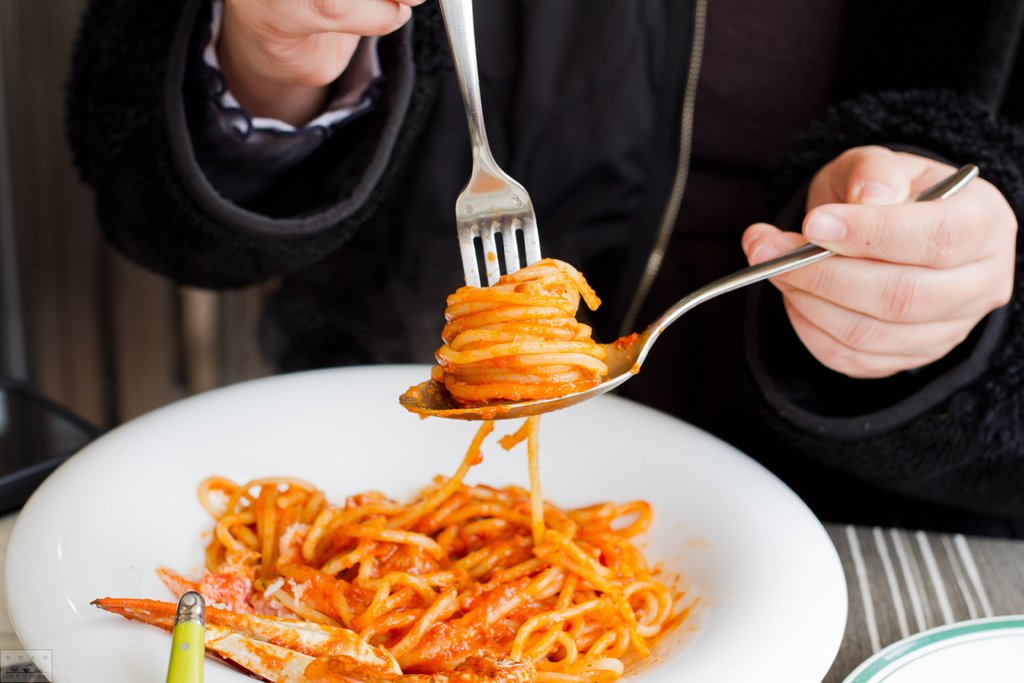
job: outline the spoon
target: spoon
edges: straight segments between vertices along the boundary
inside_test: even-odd
[[[775,276],[823,260],[834,253],[813,244],[806,244],[784,255],[757,265],[747,267],[712,282],[678,301],[642,332],[602,346],[607,352],[608,373],[602,382],[588,389],[559,397],[517,402],[493,402],[482,406],[464,407],[456,403],[443,385],[430,380],[410,388],[399,400],[406,409],[421,415],[466,420],[507,419],[537,415],[567,407],[611,391],[638,373],[651,348],[664,330],[684,314],[701,304],[720,295]],[[949,197],[979,175],[978,167],[968,163],[950,176],[922,192],[914,201],[926,201]]]

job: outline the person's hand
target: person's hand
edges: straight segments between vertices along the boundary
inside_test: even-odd
[[[424,0],[225,0],[222,29],[217,48],[219,60],[230,90],[242,106],[253,115],[277,118],[298,126],[313,118],[323,108],[328,85],[340,76],[348,65],[362,37],[384,35],[397,30],[411,17],[411,8]]]
[[[788,317],[805,347],[826,367],[855,378],[880,378],[935,362],[958,345],[987,313],[1007,303],[1012,295],[1017,224],[1012,209],[999,191],[984,179],[976,179],[950,198],[928,202],[904,203],[954,171],[952,167],[912,154],[895,152],[877,146],[850,149],[822,168],[810,184],[803,234],[783,232],[768,224],[752,224],[743,235],[742,246],[750,264],[760,263],[810,241],[838,254],[819,263],[773,278],[772,283],[782,292]]]

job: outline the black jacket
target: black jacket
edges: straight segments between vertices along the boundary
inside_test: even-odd
[[[202,139],[209,112],[197,54],[208,24],[206,2],[92,0],[83,23],[67,100],[70,137],[82,175],[95,186],[101,222],[113,243],[135,260],[174,279],[200,286],[229,287],[284,275],[268,305],[262,334],[268,353],[286,370],[337,364],[432,360],[445,295],[461,283],[452,220],[453,199],[470,173],[468,140],[438,10],[431,2],[417,10],[411,25],[380,42],[385,76],[373,110],[329,135],[315,153],[285,170],[266,172],[214,155]],[[737,320],[731,333],[747,335],[738,354],[700,361],[741,367],[745,386],[718,390],[721,420],[705,425],[770,465],[826,517],[1024,534],[1024,299],[1019,266],[1014,301],[985,320],[966,343],[934,366],[883,381],[853,381],[820,368],[793,338],[771,287],[752,295],[746,322]],[[652,251],[676,169],[680,119],[694,24],[694,3],[677,0],[531,0],[488,2],[476,6],[483,94],[491,142],[500,164],[529,188],[540,220],[544,253],[579,266],[606,302],[593,319],[597,339],[616,338]],[[774,177],[776,211],[802,188],[819,167],[848,147],[871,143],[912,146],[956,163],[974,161],[1011,202],[1019,219],[1024,215],[1024,73],[1024,0],[928,4],[859,0],[847,10],[838,100],[828,114],[796,140]],[[242,192],[229,181],[234,173],[254,178]]]

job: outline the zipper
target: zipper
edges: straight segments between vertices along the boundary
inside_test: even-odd
[[[686,187],[692,150],[693,125],[697,84],[701,66],[706,28],[707,0],[695,0],[694,26],[681,114],[678,159],[672,188],[660,222],[654,246],[643,271],[635,295],[626,313],[620,335],[632,333],[641,307],[646,299],[660,270],[680,210],[681,202]]]

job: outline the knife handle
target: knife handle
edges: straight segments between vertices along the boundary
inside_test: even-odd
[[[172,647],[168,669],[166,683],[202,683],[205,651],[205,608],[202,596],[193,590],[182,595],[178,603],[176,618],[172,633]]]

